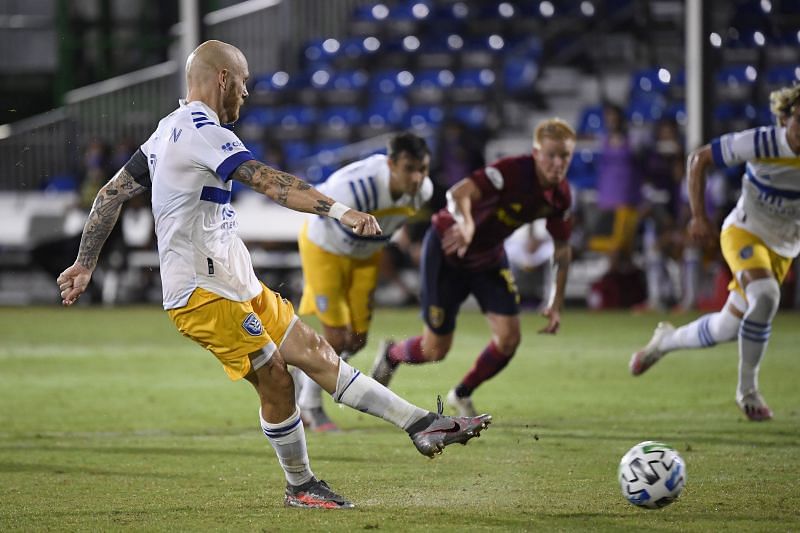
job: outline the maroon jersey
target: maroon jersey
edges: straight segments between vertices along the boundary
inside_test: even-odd
[[[555,240],[565,241],[569,239],[572,227],[570,218],[571,194],[568,182],[564,180],[555,187],[543,188],[536,175],[534,158],[529,155],[504,158],[483,169],[476,170],[470,177],[481,192],[481,199],[472,204],[472,215],[475,222],[475,234],[463,258],[454,255],[448,256],[448,260],[470,270],[483,270],[497,266],[504,257],[504,240],[519,227],[536,219],[546,218],[548,230]],[[432,216],[432,223],[440,238],[448,228],[455,224],[452,214],[445,208]]]

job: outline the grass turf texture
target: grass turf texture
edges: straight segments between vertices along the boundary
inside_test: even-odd
[[[776,416],[768,423],[747,423],[733,404],[737,362],[735,343],[699,352],[674,353],[638,379],[628,376],[629,353],[648,340],[658,316],[566,311],[558,336],[536,335],[543,319],[530,313],[523,316],[523,344],[508,369],[475,393],[476,406],[495,415],[491,429],[466,447],[454,446],[432,462],[418,454],[405,434],[382,421],[326,401],[330,415],[345,431],[339,434],[306,434],[314,472],[358,505],[355,511],[333,512],[292,510],[282,507],[283,477],[271,448],[258,429],[256,396],[248,383],[230,383],[214,358],[175,332],[165,313],[155,308],[95,309],[0,309],[0,531],[65,530],[169,530],[288,531],[377,529],[387,531],[539,530],[756,531],[793,530],[800,521],[800,359],[798,353],[800,314],[779,314],[761,375],[761,387]],[[678,502],[661,511],[646,511],[631,506],[621,496],[616,478],[617,462],[631,445],[649,438],[674,444],[687,463],[688,484]],[[462,313],[453,350],[442,364],[398,369],[393,389],[416,404],[434,410],[436,393],[444,394],[462,376],[487,341],[487,328],[479,313]],[[368,372],[380,337],[417,334],[421,327],[415,311],[377,310],[369,346],[350,362]]]

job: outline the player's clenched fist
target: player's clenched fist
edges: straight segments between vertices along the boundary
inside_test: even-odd
[[[342,217],[340,221],[343,224],[351,228],[355,234],[363,236],[369,236],[380,235],[382,231],[375,217],[370,214],[361,212],[350,208]]]

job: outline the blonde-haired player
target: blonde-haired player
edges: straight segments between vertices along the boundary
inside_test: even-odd
[[[188,94],[181,106],[159,122],[157,129],[122,169],[98,193],[83,232],[77,260],[57,278],[64,305],[72,305],[87,288],[103,244],[110,233],[125,201],[150,188],[158,244],[164,308],[179,331],[214,354],[232,380],[245,379],[254,386],[260,400],[259,419],[261,428],[276,453],[286,479],[285,504],[292,507],[338,509],[354,506],[315,476],[310,467],[303,428],[287,363],[302,369],[342,404],[384,419],[407,432],[419,452],[431,457],[451,443],[468,441],[486,427],[491,416],[454,419],[412,405],[341,360],[326,341],[296,317],[292,304],[261,283],[255,275],[248,250],[237,234],[237,215],[230,203],[232,180],[243,182],[287,208],[333,218],[357,236],[376,236],[382,233],[375,217],[341,204],[292,175],[276,170],[254,159],[237,136],[221,125],[234,122],[248,93],[246,83],[250,73],[243,52],[230,44],[211,40],[200,45],[187,59],[186,73]]]
[[[749,420],[760,421],[772,419],[773,414],[761,394],[758,385],[759,368],[771,335],[772,321],[780,304],[780,287],[794,258],[800,252],[800,84],[775,91],[770,95],[771,109],[777,121],[777,126],[761,127],[723,135],[689,155],[689,187],[692,216],[688,229],[690,237],[700,242],[715,238],[715,231],[705,213],[704,197],[707,171],[711,166],[728,167],[747,163],[740,198],[723,223],[720,242],[724,257],[734,276],[729,286],[729,297],[722,311],[705,315],[677,329],[665,321],[658,325],[649,343],[633,355],[629,366],[633,375],[640,375],[670,351],[687,348],[703,348],[738,339],[739,349],[739,373],[735,399],[738,406]]]
[[[519,297],[504,248],[504,240],[520,226],[544,217],[555,244],[554,261],[558,268],[553,304],[542,313],[548,321],[542,332],[555,334],[559,327],[571,250],[569,246],[571,194],[566,175],[575,147],[575,132],[565,121],[555,118],[539,123],[534,132],[532,152],[526,155],[501,159],[461,180],[448,191],[448,207],[433,215],[432,226],[424,238],[421,273],[421,293],[422,313],[425,324],[423,334],[397,343],[387,342],[378,354],[371,374],[377,381],[387,384],[399,363],[418,364],[442,360],[451,348],[459,307],[471,293],[475,296],[489,324],[492,339],[479,355],[472,368],[447,396],[447,402],[463,416],[475,416],[471,395],[478,386],[498,373],[510,362],[520,342]]]
[[[345,360],[357,353],[366,343],[372,312],[373,294],[377,284],[381,253],[393,234],[432,197],[433,185],[429,177],[430,152],[424,139],[410,132],[406,132],[391,136],[386,155],[376,154],[343,167],[329,177],[318,189],[335,200],[373,215],[383,229],[381,235],[367,236],[358,235],[330,217],[314,217],[303,228],[298,242],[305,282],[299,314],[316,314],[322,325],[325,337],[337,353]],[[321,388],[304,374],[299,373],[301,386],[298,402],[304,420],[314,431],[328,431],[337,429],[322,407]]]

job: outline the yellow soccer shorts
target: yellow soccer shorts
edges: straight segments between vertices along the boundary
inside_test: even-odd
[[[282,342],[294,324],[296,317],[292,304],[262,283],[262,292],[250,301],[239,302],[230,300],[202,288],[195,289],[185,307],[168,310],[169,316],[180,332],[214,354],[222,364],[225,371],[232,380],[241,379],[251,371],[250,354],[263,349],[269,357]]]
[[[356,333],[366,333],[369,329],[372,313],[374,291],[377,284],[380,257],[382,252],[378,251],[367,259],[358,259],[330,253],[307,239],[307,226],[303,226],[298,243],[304,277],[304,287],[298,313],[302,315],[315,314],[324,325],[330,327],[348,327]]]
[[[637,208],[626,206],[616,208],[611,214],[613,217],[613,224],[610,235],[595,235],[589,238],[588,246],[590,250],[602,253],[609,253],[619,251],[623,251],[630,252],[633,247],[639,218]]]
[[[744,292],[739,282],[739,275],[742,271],[754,269],[765,269],[771,271],[779,283],[783,282],[792,263],[792,259],[780,255],[771,250],[759,237],[737,226],[729,226],[722,231],[720,238],[721,248],[724,257],[733,274],[733,279],[728,286],[728,290],[734,290],[744,297]]]

